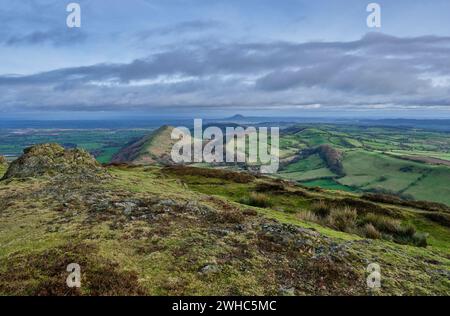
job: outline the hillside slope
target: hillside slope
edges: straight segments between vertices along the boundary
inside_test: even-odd
[[[56,170],[53,175],[28,174],[29,178],[12,177],[0,182],[0,294],[79,295],[363,295],[450,294],[450,269],[449,228],[425,217],[430,212],[414,206],[369,202],[348,194],[305,189],[289,183],[223,170],[180,167],[112,167],[106,169],[107,175],[98,177],[95,170],[84,169],[92,178]],[[407,240],[368,239],[359,235],[359,226],[340,227],[312,216],[311,212],[320,210],[317,203],[323,203],[335,218],[339,209],[353,206],[361,219],[381,215],[415,223],[418,229],[430,234],[427,247],[399,243]],[[66,287],[67,265],[73,262],[81,264],[82,286],[78,291]],[[379,263],[382,273],[382,288],[375,291],[368,288],[366,267],[371,263]],[[432,213],[446,216],[446,210]]]
[[[155,163],[170,164],[170,152],[175,141],[171,139],[171,134],[173,127],[165,125],[156,130],[150,134],[128,144],[112,157],[111,163],[116,164],[146,165]]]

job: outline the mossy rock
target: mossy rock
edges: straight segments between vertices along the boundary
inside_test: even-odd
[[[83,177],[87,177],[96,176],[106,172],[100,164],[87,151],[80,149],[66,149],[57,144],[42,144],[26,148],[23,155],[11,163],[3,178],[4,179],[48,176],[63,175],[75,175]]]

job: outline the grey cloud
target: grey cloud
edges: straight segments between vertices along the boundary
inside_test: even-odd
[[[270,107],[297,104],[320,104],[324,106],[360,106],[378,104],[408,106],[449,106],[450,82],[441,86],[433,84],[432,78],[437,76],[450,77],[450,38],[431,36],[411,38],[401,38],[380,34],[369,34],[359,40],[350,42],[319,42],[297,43],[284,42],[262,43],[233,43],[203,42],[172,48],[126,64],[105,64],[61,69],[27,76],[0,76],[0,104],[21,107],[35,107],[92,110],[109,106],[111,110],[127,108],[183,105],[188,106],[238,106]]]
[[[136,35],[139,40],[145,40],[152,37],[157,36],[165,36],[175,34],[196,33],[203,32],[220,28],[225,25],[221,22],[213,20],[192,20],[178,23],[174,25],[165,26],[152,29],[140,32]]]
[[[71,29],[67,28],[60,28],[55,30],[45,31],[36,31],[27,34],[10,36],[4,40],[4,44],[9,46],[26,45],[30,45],[51,44],[57,46],[61,46],[77,44],[86,40],[87,36],[84,32],[80,30],[75,28]]]

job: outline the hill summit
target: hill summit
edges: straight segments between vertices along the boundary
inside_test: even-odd
[[[244,116],[240,114],[236,114],[233,116],[226,119],[234,120],[238,120],[245,119],[245,116]]]
[[[116,154],[112,159],[111,164],[121,164],[144,165],[158,163],[165,165],[171,164],[171,150],[176,141],[171,139],[171,134],[174,127],[166,125],[164,125],[150,134],[129,143]]]
[[[6,173],[2,179],[35,177],[46,176],[54,176],[60,174],[68,175],[87,176],[98,174],[104,171],[100,164],[87,151],[80,149],[66,149],[57,144],[40,144],[25,149],[23,155],[11,163]]]

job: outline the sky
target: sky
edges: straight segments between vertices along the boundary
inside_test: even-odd
[[[369,13],[366,8],[371,1],[357,0],[133,0],[79,0],[81,11],[81,28],[68,28],[66,7],[71,1],[53,0],[0,0],[0,118],[56,118],[60,119],[163,116],[178,117],[210,117],[236,114],[274,116],[301,116],[450,118],[450,0],[376,0],[381,8],[381,28],[368,28],[366,20]]]

